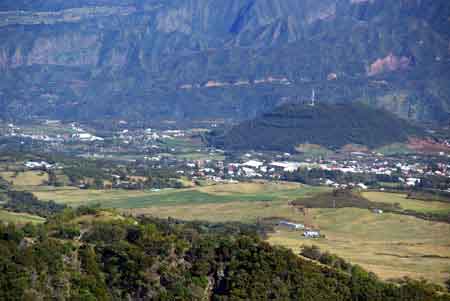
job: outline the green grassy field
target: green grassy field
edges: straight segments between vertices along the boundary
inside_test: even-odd
[[[327,190],[327,188],[315,187],[311,187],[298,184],[259,182],[261,183],[254,183],[224,184],[184,189],[167,189],[156,192],[146,191],[112,190],[82,190],[78,189],[70,190],[62,190],[62,189],[42,191],[43,190],[34,190],[33,193],[39,198],[43,200],[53,200],[60,203],[64,203],[73,206],[77,206],[97,203],[107,208],[145,208],[153,206],[195,205],[199,204],[222,203],[238,201],[267,201],[289,200]]]
[[[299,145],[295,148],[297,152],[301,153],[306,156],[319,157],[325,157],[329,155],[333,154],[333,151],[319,145],[309,144],[302,144],[300,145]]]
[[[389,203],[393,204],[398,203],[403,209],[408,210],[412,210],[417,212],[432,213],[450,213],[450,203],[435,201],[427,201],[412,199],[408,199],[406,194],[395,193],[379,192],[372,191],[370,192],[363,192],[362,196],[373,202],[378,202]]]
[[[221,161],[225,160],[225,156],[223,154],[217,153],[209,154],[211,153],[199,152],[187,152],[183,153],[180,153],[175,155],[178,159],[193,160],[212,160]]]
[[[23,213],[16,213],[3,210],[0,210],[0,221],[10,223],[23,224],[31,222],[32,223],[41,223],[45,221],[45,219],[40,217]]]
[[[193,139],[190,137],[180,137],[182,138],[168,139],[164,139],[161,146],[176,149],[176,154],[165,154],[163,153],[158,155],[173,156],[179,159],[194,160],[224,160],[225,156],[221,153],[209,153],[205,151],[198,151],[204,145],[197,139]]]

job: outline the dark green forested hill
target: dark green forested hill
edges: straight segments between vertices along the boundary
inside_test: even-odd
[[[135,219],[122,217],[111,213],[81,207],[76,211],[68,210],[49,219],[46,224],[38,226],[27,225],[21,228],[0,224],[0,300],[312,300],[356,300],[360,301],[413,300],[450,300],[447,294],[437,292],[434,286],[425,282],[409,280],[397,285],[383,282],[373,275],[356,266],[350,267],[346,272],[302,259],[288,250],[271,246],[259,239],[254,226],[235,224],[216,225],[197,222],[185,223],[173,220]]]
[[[293,151],[296,146],[307,143],[320,145],[332,149],[336,149],[348,144],[357,144],[373,148],[397,142],[405,141],[411,136],[423,136],[423,130],[383,110],[375,109],[365,105],[359,104],[338,105],[320,104],[314,106],[289,104],[277,108],[273,111],[265,114],[250,121],[243,122],[224,133],[214,132],[208,137],[211,144],[228,149],[244,149]]]

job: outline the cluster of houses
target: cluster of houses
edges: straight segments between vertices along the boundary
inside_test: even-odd
[[[269,175],[273,178],[279,177],[281,172],[293,172],[300,168],[308,165],[309,164],[300,162],[278,161],[273,161],[269,162],[254,160],[248,160],[241,163],[229,163],[227,166],[227,173],[229,177],[261,178]]]
[[[450,164],[441,163],[435,164],[438,168],[431,169],[428,162],[410,162],[406,161],[398,162],[399,160],[382,158],[360,158],[356,160],[313,160],[307,159],[301,162],[290,160],[269,160],[259,160],[251,157],[245,160],[246,156],[242,162],[229,162],[225,164],[221,162],[225,169],[202,169],[208,174],[214,173],[220,177],[224,172],[227,177],[236,178],[267,178],[278,179],[284,173],[294,172],[300,168],[309,170],[316,169],[327,171],[338,171],[343,173],[368,174],[391,176],[398,175],[398,182],[402,183],[407,186],[415,186],[421,183],[421,177],[426,176],[441,176],[450,177]],[[325,178],[321,181],[325,185],[337,188],[343,188],[356,187],[364,190],[369,188],[363,183],[337,183],[330,179]],[[283,154],[283,159],[289,159],[288,154]]]
[[[72,139],[77,140],[84,142],[105,141],[104,140],[104,138],[96,136],[90,133],[84,132],[79,132],[81,133],[76,133],[72,135]]]
[[[24,163],[24,166],[30,169],[44,169],[48,170],[57,167],[57,164],[51,164],[45,161],[28,161]]]
[[[420,184],[423,177],[433,175],[450,177],[450,164],[442,163],[435,164],[432,170],[429,162],[422,162],[413,158],[406,160],[399,160],[396,158],[370,158],[366,157],[352,160],[344,159],[325,160],[319,159],[316,160],[308,159],[301,161],[292,160],[291,154],[284,153],[271,157],[265,156],[263,159],[253,154],[244,154],[240,160],[232,161],[202,160],[184,160],[181,166],[175,161],[179,174],[191,176],[195,179],[202,178],[216,182],[222,182],[230,180],[259,179],[269,179],[278,180],[288,173],[292,173],[300,169],[307,169],[305,170],[317,169],[325,171],[338,171],[344,173],[383,175],[390,177],[395,176],[396,181],[406,186],[412,187]],[[366,184],[359,182],[345,182],[339,183],[328,178],[319,178],[320,183],[327,186],[344,189],[349,188],[357,188],[363,190],[371,188]],[[158,155],[146,158],[154,163],[162,162],[163,157]]]
[[[447,156],[430,161],[421,157],[407,156],[384,156],[378,153],[369,153],[355,152],[344,154],[338,154],[327,159],[301,159],[288,153],[262,153],[251,152],[244,154],[238,159],[212,160],[178,159],[177,155],[181,148],[175,143],[169,143],[173,140],[197,134],[194,130],[160,130],[149,128],[131,130],[126,127],[126,122],[120,122],[120,128],[109,136],[107,140],[115,143],[92,143],[106,140],[90,132],[84,127],[75,123],[69,124],[69,130],[74,134],[32,134],[12,124],[8,125],[6,135],[28,138],[48,142],[48,151],[56,144],[62,149],[65,142],[77,141],[83,143],[84,150],[88,157],[99,158],[109,158],[115,153],[125,153],[142,154],[142,161],[150,165],[165,167],[176,168],[177,174],[220,182],[232,180],[264,178],[278,180],[286,174],[302,169],[310,170],[315,169],[326,171],[337,171],[347,174],[370,174],[391,177],[395,174],[398,182],[406,186],[417,186],[423,177],[430,176],[450,177],[450,165]],[[365,183],[340,183],[334,178],[324,178],[320,179],[321,184],[337,188],[356,187],[360,189],[369,189]],[[208,154],[212,159],[220,151],[223,158],[223,151],[200,146],[192,151],[201,154]],[[45,125],[62,125],[57,121],[48,120]],[[166,160],[170,156],[175,160]]]
[[[45,129],[35,130],[26,130],[16,126],[13,124],[8,124],[8,131],[4,135],[8,137],[14,137],[33,140],[50,143],[57,143],[61,144],[65,142],[78,141],[83,142],[87,142],[104,141],[104,138],[95,135],[88,132],[76,124],[74,123],[69,125],[69,128],[73,134],[67,133],[63,134],[57,133],[46,132]],[[61,125],[60,120],[47,120],[43,123],[46,125],[57,126]]]
[[[127,129],[123,129],[116,133],[113,138],[118,140],[125,144],[138,144],[142,146],[146,145],[149,143],[151,143],[150,147],[154,149],[158,149],[159,147],[156,142],[163,140],[171,140],[177,138],[181,138],[186,136],[186,132],[182,130],[158,130],[150,128],[142,130],[131,131]]]

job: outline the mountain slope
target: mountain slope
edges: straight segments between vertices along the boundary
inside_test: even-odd
[[[374,148],[398,142],[406,141],[411,136],[423,136],[422,130],[413,126],[389,113],[360,104],[336,105],[321,104],[313,106],[307,105],[290,105],[282,106],[253,120],[244,122],[234,127],[223,135],[214,132],[209,138],[212,145],[228,149],[293,151],[297,145],[309,143],[316,144],[333,149],[337,149],[349,144],[357,144],[366,146],[370,148]]]
[[[358,1],[350,0],[284,0],[225,0],[126,0],[15,1],[7,0],[0,3],[0,67],[2,74],[0,81],[0,117],[7,118],[45,117],[88,120],[108,118],[137,119],[172,119],[177,120],[222,118],[245,119],[269,110],[282,103],[307,98],[313,86],[321,91],[319,98],[334,102],[359,100],[375,106],[385,107],[405,118],[428,121],[448,122],[450,109],[450,20],[450,3],[445,0]]]

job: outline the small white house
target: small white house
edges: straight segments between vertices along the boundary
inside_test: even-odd
[[[329,179],[326,179],[326,180],[324,184],[330,186],[334,184],[335,184],[335,182]]]
[[[303,232],[303,236],[306,238],[320,238],[320,231],[312,230],[306,230]]]
[[[406,185],[409,186],[416,186],[416,185],[421,183],[421,179],[419,178],[407,178],[406,181]]]

